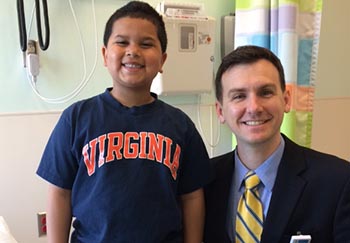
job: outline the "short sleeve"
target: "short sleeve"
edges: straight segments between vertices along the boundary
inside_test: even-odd
[[[183,194],[192,192],[203,187],[210,182],[213,176],[211,168],[207,151],[203,141],[200,135],[196,129],[193,124],[191,135],[187,139],[186,147],[184,148],[183,165],[180,172],[181,174],[179,184],[179,194]]]
[[[77,160],[72,151],[73,132],[68,111],[65,111],[61,116],[53,131],[50,136],[47,144],[45,148],[38,168],[36,173],[41,177],[47,181],[59,187],[66,189],[72,189],[73,184],[75,176],[77,172],[78,166]]]

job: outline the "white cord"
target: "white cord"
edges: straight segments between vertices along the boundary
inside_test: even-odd
[[[45,97],[37,90],[36,85],[36,77],[31,77],[30,73],[26,73],[33,91],[39,98],[48,103],[52,103],[57,104],[64,103],[76,97],[87,84],[94,72],[96,67],[97,62],[98,48],[96,16],[95,7],[95,1],[91,0],[92,6],[93,18],[95,37],[95,58],[93,66],[88,76],[86,75],[87,73],[85,47],[82,36],[73,5],[71,0],[69,0],[70,7],[73,17],[76,28],[77,28],[80,41],[81,48],[83,60],[83,68],[84,70],[82,79],[75,89],[68,94],[61,97],[55,98],[51,98]],[[29,33],[31,28],[34,12],[34,4],[30,23]]]
[[[211,141],[207,141],[209,140],[207,139],[202,128],[201,121],[200,117],[201,117],[200,111],[201,101],[201,94],[198,94],[198,100],[197,111],[197,115],[199,130],[200,132],[203,136],[204,141],[212,148],[214,148],[218,145],[220,140],[221,134],[220,124],[218,120],[217,121],[217,134],[216,141],[213,143],[212,144],[213,138],[213,134],[211,129],[211,133],[210,137]],[[210,127],[212,130],[213,126],[213,121],[212,117],[213,115],[212,110],[212,106],[210,106]]]

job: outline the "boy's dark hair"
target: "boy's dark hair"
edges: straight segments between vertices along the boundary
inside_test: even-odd
[[[281,88],[284,92],[286,87],[285,82],[284,70],[279,58],[271,51],[269,49],[257,46],[251,45],[247,45],[245,46],[240,46],[224,57],[219,67],[216,75],[215,84],[215,89],[216,99],[220,102],[222,102],[223,95],[222,92],[222,75],[229,69],[235,66],[242,64],[249,64],[254,63],[262,59],[264,59],[272,63],[276,68],[278,70]]]
[[[154,24],[157,30],[157,35],[161,45],[162,52],[165,53],[167,46],[167,36],[163,19],[161,15],[151,6],[147,3],[139,1],[131,1],[115,11],[108,20],[106,24],[105,29],[103,40],[105,46],[107,46],[110,36],[112,32],[113,24],[119,19],[125,17],[138,18],[147,20]]]

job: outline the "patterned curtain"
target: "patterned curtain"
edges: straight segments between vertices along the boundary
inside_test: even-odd
[[[282,126],[281,131],[298,144],[310,147],[311,145],[312,115],[317,63],[321,18],[322,0],[236,0],[235,37],[235,47],[249,44],[261,46],[265,47],[271,50],[280,58],[285,70],[287,88],[291,91],[292,97],[292,110],[285,117]]]

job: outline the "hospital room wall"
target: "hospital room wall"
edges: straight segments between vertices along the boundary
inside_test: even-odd
[[[19,47],[15,0],[4,0],[0,12],[0,24],[2,35],[0,42],[0,132],[1,138],[0,143],[0,216],[4,216],[14,236],[19,242],[34,243],[46,242],[45,238],[37,238],[36,213],[45,210],[46,198],[46,184],[35,175],[37,164],[48,137],[62,109],[69,104],[51,105],[41,101],[33,94],[26,79]],[[346,124],[350,117],[350,82],[348,72],[350,49],[350,32],[347,24],[350,20],[346,10],[350,8],[350,2],[341,0],[325,0],[323,14],[315,102],[312,147],[325,152],[333,153],[346,159],[350,159],[350,131]],[[67,0],[48,0],[49,4],[53,35],[50,49],[47,54],[42,53],[42,77],[40,87],[49,95],[53,96],[69,91],[82,74],[80,46],[74,29],[67,34],[62,31],[73,25]],[[203,95],[198,117],[197,96],[173,98],[171,102],[185,111],[193,119],[198,127],[200,119],[203,127],[201,134],[205,138],[208,150],[212,156],[230,150],[230,133],[225,126],[220,126],[221,138],[218,146],[214,149],[207,144],[215,142],[217,134],[217,124],[211,95]],[[91,23],[91,0],[72,0],[79,18],[82,24],[82,32],[87,49],[87,67],[91,69],[94,57],[94,47]],[[109,76],[102,64],[99,52],[101,43],[99,39],[97,66],[91,80],[84,90],[75,100],[90,96],[101,92],[111,84]],[[113,10],[128,1],[96,0],[97,25],[100,39],[105,21]],[[218,19],[233,9],[233,1],[223,1],[200,0],[191,2],[203,2],[208,14]],[[32,1],[26,0],[27,9],[31,9]],[[217,35],[216,53],[220,51]],[[219,55],[217,54],[215,64],[218,65]],[[158,1],[148,1],[154,6]],[[219,20],[217,26],[217,34],[219,29]]]
[[[331,153],[350,161],[350,131],[349,127],[350,113],[350,77],[349,73],[350,59],[350,30],[349,26],[350,20],[350,16],[347,10],[350,9],[350,1],[338,0],[323,0],[323,6],[321,32],[316,81],[316,87],[313,118],[312,143],[312,148],[329,153]]]

